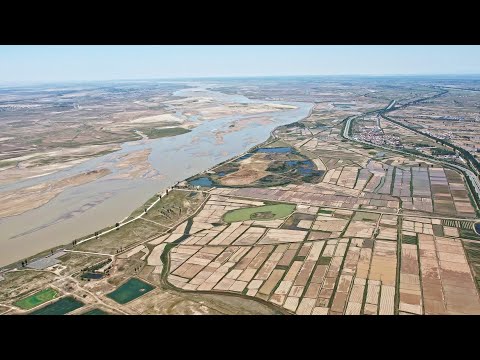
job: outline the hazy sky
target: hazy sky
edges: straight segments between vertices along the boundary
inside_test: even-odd
[[[352,74],[365,75],[401,74],[480,74],[480,46],[318,46],[272,46],[266,45],[244,46],[117,46],[37,46],[0,46],[0,82],[11,82],[130,79],[223,76],[313,75],[348,75]]]

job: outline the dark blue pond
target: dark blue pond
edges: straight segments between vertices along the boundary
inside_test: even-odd
[[[480,235],[480,222],[475,224],[475,229],[476,233]]]
[[[238,160],[244,160],[252,156],[254,154],[250,153],[248,153],[238,158]]]
[[[313,162],[312,162],[308,160],[301,161],[297,160],[288,160],[290,161],[285,161],[286,166],[291,167],[303,166],[312,168],[314,166]]]
[[[200,177],[202,178],[198,178],[189,182],[190,184],[191,185],[196,186],[207,187],[211,187],[213,183],[208,177]]]
[[[293,149],[290,147],[276,147],[274,148],[258,148],[256,151],[256,152],[261,153],[288,153],[292,152]]]
[[[309,160],[299,161],[291,160],[285,162],[286,167],[295,168],[298,173],[305,176],[312,175],[317,176],[321,176],[323,172],[315,169],[315,166],[313,162]]]
[[[105,274],[97,273],[92,273],[88,272],[81,275],[81,278],[88,279],[101,279],[104,275]]]

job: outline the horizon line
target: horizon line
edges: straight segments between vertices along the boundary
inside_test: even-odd
[[[0,81],[0,86],[11,85],[24,85],[28,84],[32,85],[41,84],[58,84],[81,83],[107,82],[140,81],[161,81],[165,80],[169,81],[174,80],[193,80],[216,79],[240,79],[263,78],[284,78],[307,77],[328,77],[332,78],[339,77],[373,77],[377,78],[386,77],[438,77],[442,76],[451,77],[460,77],[464,76],[471,77],[476,76],[480,77],[480,73],[413,73],[403,74],[387,73],[385,74],[308,74],[286,75],[232,75],[234,76],[222,75],[194,76],[153,77],[145,78],[144,77],[134,78],[120,78],[98,79],[78,80],[80,79],[52,80],[36,80]]]

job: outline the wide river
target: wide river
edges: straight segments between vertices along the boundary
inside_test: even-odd
[[[111,169],[113,173],[96,181],[67,189],[45,205],[16,216],[0,219],[0,266],[4,266],[52,247],[64,244],[122,220],[152,196],[182,180],[205,170],[219,163],[244,152],[251,147],[266,140],[275,127],[297,121],[308,116],[313,104],[292,102],[281,102],[281,104],[293,105],[298,108],[257,115],[271,117],[274,121],[267,123],[262,122],[250,123],[234,131],[229,126],[236,121],[253,115],[225,117],[204,121],[190,132],[173,137],[124,143],[119,151],[89,160],[77,166],[38,178],[31,179],[0,187],[0,197],[3,191],[69,176],[101,167]],[[162,175],[153,179],[109,179],[115,176],[114,165],[122,155],[143,149],[152,149],[148,161]],[[229,95],[216,91],[195,88],[177,91],[174,95],[188,97],[211,97],[223,102],[266,103],[235,95]],[[223,141],[217,141],[219,131],[223,136]]]

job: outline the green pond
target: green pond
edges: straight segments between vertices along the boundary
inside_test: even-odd
[[[110,315],[110,314],[100,309],[96,308],[81,314],[84,315]]]
[[[70,297],[64,297],[57,301],[35,311],[30,314],[32,315],[64,315],[85,305],[74,298],[69,296]]]
[[[154,286],[151,285],[136,278],[132,278],[112,292],[106,296],[121,304],[127,303],[141,296],[154,289]]]

